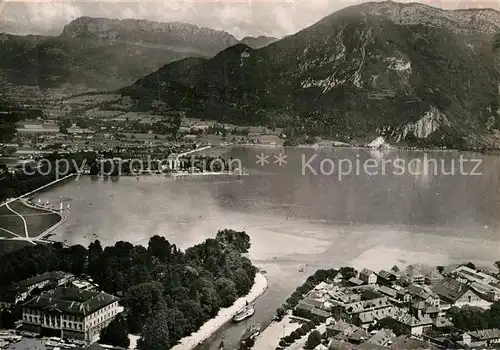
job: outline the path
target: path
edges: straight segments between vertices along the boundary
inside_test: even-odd
[[[211,148],[211,146],[206,146],[204,147],[203,147],[191,150],[177,155],[178,158],[194,153],[205,150]]]
[[[0,230],[2,230],[12,235],[18,237],[23,238],[25,237],[20,236],[17,234],[11,231],[4,228],[0,227]],[[7,239],[10,237],[0,237],[2,239]],[[11,236],[10,238],[12,238]]]
[[[24,226],[25,234],[26,238],[29,238],[27,223],[25,218],[20,214],[12,209],[8,204],[9,203],[5,203],[6,208],[21,218],[23,222]]]
[[[30,195],[59,182],[63,181],[66,179],[76,175],[77,174],[70,174],[68,175],[63,177],[59,179],[53,181],[47,184],[27,193],[15,198],[12,198],[5,202],[0,204],[0,207],[7,205],[15,201]]]

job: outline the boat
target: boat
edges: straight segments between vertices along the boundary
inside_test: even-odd
[[[61,201],[59,208],[60,211],[61,209],[61,212],[64,208],[63,204]]]
[[[256,337],[260,334],[261,327],[260,324],[254,324],[246,330],[240,341],[240,350],[244,350],[251,349],[254,345]]]
[[[255,311],[255,308],[253,304],[248,304],[248,302],[247,301],[247,305],[243,308],[237,312],[237,314],[233,317],[233,321],[235,322],[239,322],[253,315]]]

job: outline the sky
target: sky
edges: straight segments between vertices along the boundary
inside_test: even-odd
[[[313,24],[329,14],[348,6],[366,1],[360,0],[168,0],[143,0],[139,1],[119,0],[0,0],[0,32],[5,32],[23,35],[28,34],[57,35],[61,33],[64,26],[72,20],[81,16],[102,17],[124,19],[130,18],[151,20],[184,22],[226,31],[240,39],[246,36],[268,35],[280,38],[298,31]],[[500,9],[500,1],[484,0],[427,0],[419,1],[433,6],[452,9],[459,8],[486,7]]]

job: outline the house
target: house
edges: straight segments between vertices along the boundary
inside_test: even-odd
[[[410,313],[414,315],[414,316],[418,316],[420,314],[426,315],[430,317],[431,319],[435,320],[439,315],[441,311],[439,307],[434,305],[430,305],[424,301],[413,301],[411,304]]]
[[[430,305],[436,306],[440,306],[440,297],[426,286],[417,285],[413,284],[406,287],[407,291],[411,294],[411,300],[423,301]]]
[[[375,345],[383,346],[387,346],[391,345],[393,340],[395,337],[395,335],[393,331],[389,329],[382,329],[379,331],[369,339],[368,338],[367,343]]]
[[[326,333],[328,337],[333,337],[339,334],[345,335],[353,333],[355,329],[359,328],[358,327],[341,319],[339,320],[332,319],[332,321],[327,325],[326,329]]]
[[[444,277],[437,269],[434,269],[429,272],[429,273],[425,275],[425,284],[430,285],[434,285],[440,282]]]
[[[42,335],[55,336],[90,342],[94,341],[102,329],[106,327],[109,323],[121,310],[118,304],[118,298],[107,293],[91,291],[83,291],[76,288],[66,288],[62,287],[43,294],[32,299],[23,305],[22,312],[22,321],[24,330]]]
[[[452,278],[448,278],[443,279],[443,280],[432,288],[432,291],[437,294],[446,305],[447,308],[454,306],[461,307],[466,305],[484,308],[488,308],[492,304],[485,300],[476,292],[467,285]]]
[[[364,282],[362,280],[355,277],[351,277],[348,281],[348,283],[352,286],[360,286],[364,284]]]
[[[498,283],[498,280],[492,276],[486,274],[482,272],[479,272],[466,266],[460,266],[450,273],[456,279],[463,283],[474,282],[486,284],[493,283]]]
[[[408,303],[411,302],[412,298],[412,295],[409,290],[405,288],[400,288],[402,289],[397,290],[397,299],[404,303]]]
[[[335,304],[340,305],[344,305],[350,303],[356,302],[361,300],[361,294],[355,293],[351,290],[347,288],[342,288],[335,286],[331,289],[327,290],[326,296],[327,300]]]
[[[391,286],[397,281],[397,277],[394,273],[386,271],[387,270],[381,270],[377,275],[377,284],[385,286]]]
[[[309,319],[317,318],[323,322],[327,320],[327,319],[333,315],[329,312],[315,307],[314,306],[304,302],[305,301],[301,301],[294,309],[293,311],[293,315]]]
[[[355,323],[362,328],[367,329],[372,325],[376,324],[379,321],[387,317],[391,317],[397,313],[398,309],[394,307],[386,307],[388,308],[377,309],[364,312],[358,314],[353,317]]]
[[[416,317],[405,312],[402,312],[392,317],[395,320],[404,326],[408,334],[412,336],[421,337],[425,329],[432,327],[433,323],[432,319],[425,315],[420,315]]]
[[[492,285],[490,284],[481,283],[477,282],[472,282],[470,283],[469,284],[470,288],[480,295],[482,299],[492,302],[499,300],[500,296],[500,290]]]
[[[372,271],[368,269],[364,268],[359,274],[359,279],[363,281],[364,283],[369,284],[376,284],[377,282],[377,275]]]
[[[484,330],[470,331],[468,333],[472,341],[480,342],[484,342],[488,347],[493,345],[494,344],[499,344],[500,342],[500,329],[482,329]]]
[[[425,283],[425,279],[424,275],[423,275],[419,273],[415,273],[410,276],[410,283],[414,284],[418,284],[421,285]]]
[[[354,328],[350,328],[348,332],[340,333],[336,334],[333,338],[334,340],[346,342],[352,344],[356,344],[356,345],[360,344],[364,342],[368,339],[370,338],[370,334],[365,330],[361,328],[357,327],[352,327]]]
[[[384,285],[379,288],[379,292],[388,297],[393,299],[397,299],[397,296],[398,294],[396,290],[391,288]]]

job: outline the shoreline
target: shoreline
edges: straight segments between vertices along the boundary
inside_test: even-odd
[[[500,155],[500,150],[496,149],[483,151],[478,149],[469,149],[447,148],[416,148],[403,146],[391,145],[388,147],[372,147],[360,145],[355,145],[347,144],[343,145],[339,144],[335,145],[307,144],[301,144],[293,146],[275,145],[249,144],[239,144],[235,145],[230,145],[224,146],[230,148],[252,148],[256,149],[265,148],[271,149],[276,148],[305,149],[311,149],[315,150],[320,149],[343,149],[358,150],[356,149],[375,151],[397,151],[420,152],[463,152],[478,153],[486,155]],[[337,141],[328,141],[331,142],[339,142]]]
[[[74,176],[76,176],[79,174],[73,173],[70,174],[65,176],[61,178],[55,180],[47,184],[21,195],[17,197],[8,199],[0,203],[0,207],[22,199],[25,197],[30,196],[46,188],[56,184]]]
[[[172,350],[191,350],[205,341],[225,324],[233,319],[231,318],[243,307],[244,307],[247,301],[250,303],[254,301],[266,291],[268,287],[268,283],[266,277],[258,271],[255,276],[254,283],[251,289],[247,295],[236,300],[233,305],[227,308],[220,309],[216,317],[210,319],[203,324],[198,331],[188,336],[181,339],[179,343],[172,348]]]
[[[50,208],[47,208],[31,204],[29,204],[27,200],[21,199],[20,198],[20,202],[24,204],[26,206],[30,208],[36,209],[58,215],[61,219],[56,223],[38,235],[32,238],[38,240],[43,239],[50,235],[51,232],[56,229],[63,224],[67,220],[67,216],[58,211],[55,210]]]

